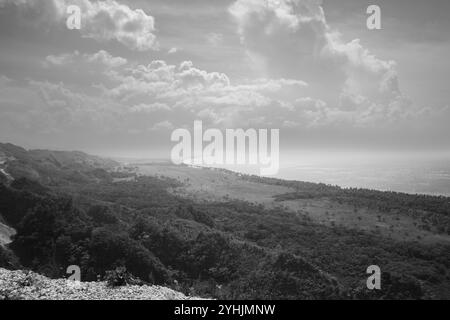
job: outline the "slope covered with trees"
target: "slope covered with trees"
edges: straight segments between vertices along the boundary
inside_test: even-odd
[[[42,169],[43,164],[25,151],[2,151],[17,160],[21,156],[27,167],[37,173],[35,177],[12,170],[14,182],[0,183],[0,215],[5,223],[16,229],[17,233],[9,247],[0,249],[0,267],[12,268],[28,268],[53,278],[65,277],[68,265],[79,265],[82,272],[82,280],[93,281],[107,276],[109,270],[125,267],[130,274],[146,283],[166,285],[191,295],[230,299],[252,299],[383,298],[387,299],[404,298],[450,298],[450,247],[445,244],[430,245],[418,242],[398,242],[375,234],[317,224],[304,216],[295,215],[280,208],[269,209],[242,201],[230,200],[226,202],[195,202],[169,192],[180,184],[176,180],[159,177],[134,177],[129,180],[115,180],[118,174],[109,163],[92,161],[86,154],[82,160],[68,160],[56,171]],[[405,201],[390,201],[392,195],[368,191],[344,190],[329,186],[298,183],[297,192],[280,197],[299,197],[309,190],[311,197],[334,196],[345,201],[376,201],[377,205],[425,208],[445,218],[448,213],[442,199],[409,200],[408,196],[394,195]],[[383,290],[376,292],[366,290],[366,268],[373,263],[383,267]],[[291,183],[272,180],[259,183]],[[79,172],[74,177],[67,172]],[[71,158],[67,153],[60,158]],[[256,176],[243,178],[257,180]]]

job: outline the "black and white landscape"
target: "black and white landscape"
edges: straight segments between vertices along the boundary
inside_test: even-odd
[[[0,300],[183,299],[396,299],[450,299],[450,93],[447,80],[450,73],[450,2],[446,0],[144,0],[0,0]]]

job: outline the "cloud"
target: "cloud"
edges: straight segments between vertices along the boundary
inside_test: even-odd
[[[386,103],[376,103],[365,97],[348,92],[342,92],[337,106],[329,105],[326,101],[306,95],[308,84],[300,80],[282,78],[278,79],[263,78],[233,81],[224,73],[204,70],[188,60],[174,65],[162,60],[155,60],[146,65],[134,63],[120,57],[115,57],[105,51],[94,53],[78,53],[52,55],[47,59],[48,67],[63,68],[65,72],[74,73],[87,69],[96,71],[98,84],[87,89],[80,83],[51,82],[47,80],[14,80],[0,75],[0,133],[5,137],[11,136],[38,139],[46,142],[58,139],[65,145],[69,139],[75,140],[132,141],[146,144],[157,143],[169,143],[167,132],[176,128],[191,127],[194,120],[203,120],[204,126],[223,129],[230,128],[274,128],[283,129],[290,139],[317,132],[322,140],[346,132],[354,132],[359,128],[390,128],[405,125],[404,119],[408,119],[409,130],[417,131],[424,126],[420,123],[425,120],[441,120],[440,114],[430,109],[419,114],[411,111],[405,112],[405,106],[411,103],[401,95],[391,99]],[[448,110],[443,113],[448,118]]]
[[[113,0],[105,0],[101,1],[91,0],[48,0],[44,1],[28,0],[0,0],[0,7],[3,9],[9,9],[20,18],[21,22],[36,27],[36,25],[46,25],[52,27],[60,27],[65,26],[65,22],[68,17],[67,12],[67,8],[71,5],[76,5],[80,7],[81,11],[81,19],[82,25],[79,31],[84,38],[91,38],[101,42],[115,40],[133,50],[144,51],[158,49],[158,44],[155,33],[155,21],[153,17],[149,15],[141,9],[132,9],[128,6]]]
[[[283,77],[306,80],[309,84],[309,94],[316,96],[328,103],[328,116],[337,119],[351,119],[350,123],[357,125],[361,124],[361,116],[367,124],[372,114],[376,123],[384,111],[384,120],[396,120],[398,115],[411,113],[412,103],[401,93],[395,62],[378,58],[362,45],[358,38],[346,43],[342,35],[327,23],[323,9],[318,1],[308,0],[276,0],[277,3],[253,0],[237,0],[229,8],[229,12],[236,22],[241,42],[254,62],[259,64],[259,69],[268,77]]]
[[[90,62],[99,62],[104,65],[112,68],[116,68],[124,65],[128,62],[127,59],[120,57],[114,57],[110,54],[107,52],[103,50],[91,55],[85,53],[84,57]]]
[[[45,105],[62,108],[72,108],[81,112],[95,113],[88,116],[95,120],[100,115],[104,115],[103,123],[112,130],[128,132],[140,132],[164,130],[159,124],[169,119],[173,127],[183,127],[198,119],[203,119],[205,126],[225,128],[240,127],[288,128],[292,130],[306,130],[310,128],[320,128],[340,126],[351,128],[381,126],[415,115],[404,110],[411,102],[402,96],[388,99],[386,103],[377,103],[362,95],[355,94],[350,91],[342,91],[337,104],[332,106],[324,100],[306,95],[309,85],[302,80],[261,78],[234,82],[224,73],[212,72],[198,68],[190,61],[185,61],[175,65],[162,60],[154,60],[146,65],[133,63],[119,57],[114,57],[106,51],[90,54],[77,53],[54,56],[48,60],[54,61],[66,60],[71,62],[66,67],[75,66],[79,69],[98,70],[99,84],[95,86],[95,92],[85,96],[83,103],[78,94],[67,94],[72,91],[66,86],[45,84],[40,86],[41,96],[46,97]],[[90,111],[81,109],[83,105],[95,108]],[[64,114],[70,119],[68,109]],[[81,117],[71,117],[77,120]],[[67,93],[62,97],[61,92]],[[396,86],[386,85],[390,88]]]
[[[111,0],[92,2],[88,0],[78,0],[74,3],[78,3],[82,9],[83,16],[81,33],[86,37],[93,38],[100,41],[107,40],[116,40],[134,50],[143,51],[154,49],[158,47],[154,33],[155,29],[155,22],[153,17],[146,14],[143,10],[139,9],[134,10],[127,6]],[[73,3],[73,0],[70,1],[66,0],[63,7]]]
[[[132,104],[139,107],[139,111],[147,110],[146,101],[157,101],[174,112],[175,123],[182,125],[200,118],[208,124],[216,126],[249,126],[256,121],[260,124],[261,118],[265,118],[268,110],[279,104],[278,100],[283,100],[285,106],[308,85],[304,82],[299,80],[285,79],[258,79],[241,81],[234,84],[225,73],[211,72],[197,68],[191,61],[185,61],[177,65],[172,65],[160,60],[156,60],[147,65],[140,65],[107,72],[108,80],[115,85],[104,89],[104,94],[108,96],[113,100],[125,104]],[[283,124],[279,120],[278,125]]]
[[[298,118],[296,109],[288,107],[292,94],[296,95],[308,85],[302,81],[289,79],[262,79],[244,80],[234,84],[225,73],[207,71],[197,67],[190,61],[185,61],[176,65],[160,60],[155,60],[146,65],[137,64],[120,57],[115,57],[105,51],[94,53],[75,52],[47,56],[46,61],[46,68],[63,68],[68,75],[95,70],[97,84],[86,89],[83,82],[75,81],[70,84],[71,77],[66,76],[66,82],[55,83],[44,80],[28,80],[13,90],[19,90],[17,94],[3,95],[10,98],[9,102],[2,98],[0,113],[5,120],[7,106],[20,105],[21,114],[7,119],[22,119],[20,124],[16,122],[17,128],[29,127],[41,134],[59,133],[73,134],[80,130],[94,134],[117,133],[139,133],[163,131],[173,127],[183,127],[198,119],[204,120],[206,125],[218,127],[250,127],[268,120],[269,125],[282,126],[284,121],[283,117],[287,116],[294,120]],[[9,80],[5,82],[4,87],[9,86]],[[278,106],[281,110],[271,110]],[[170,125],[166,122],[170,118]]]
[[[209,33],[206,35],[206,39],[209,44],[216,47],[220,46],[223,41],[223,34],[217,33],[211,32],[213,33]]]
[[[156,124],[152,127],[149,129],[152,131],[168,130],[172,130],[175,128],[173,124],[169,121],[165,120],[165,121],[160,122]]]
[[[79,69],[83,69],[83,65],[88,69],[93,70],[97,69],[100,70],[118,68],[127,64],[128,60],[124,58],[120,57],[113,57],[111,54],[104,50],[99,51],[91,54],[86,53],[81,55],[79,51],[75,51],[72,53],[67,53],[56,55],[50,55],[45,58],[44,67],[50,68],[51,67],[74,67]]]
[[[72,54],[51,55],[48,55],[45,60],[45,64],[46,66],[51,65],[59,66],[66,65],[73,63],[76,56],[79,56],[79,52],[77,51]]]

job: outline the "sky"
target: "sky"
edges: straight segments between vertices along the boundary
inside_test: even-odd
[[[309,149],[326,150],[364,150],[375,152],[382,150],[430,152],[450,150],[450,91],[448,87],[450,70],[450,2],[446,0],[323,0],[104,0],[0,0],[0,141],[16,143],[25,147],[76,150],[105,155],[169,157],[171,132],[178,128],[192,129],[195,120],[202,120],[205,127],[222,129],[231,128],[280,129],[281,152]],[[71,4],[81,7],[81,30],[71,30],[66,27],[67,9]],[[366,25],[368,5],[378,5],[381,9],[381,30],[369,30]]]

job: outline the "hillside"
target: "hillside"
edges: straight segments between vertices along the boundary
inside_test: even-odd
[[[33,272],[19,271],[10,271],[0,268],[0,300],[104,300],[195,300],[199,298],[189,297],[168,288],[157,286],[149,286],[145,285],[141,286],[124,286],[115,288],[111,287],[105,282],[75,282],[63,279],[53,280]]]
[[[160,162],[148,164],[125,165],[76,152],[29,151],[10,145],[1,145],[3,154],[2,169],[12,177],[0,185],[0,221],[18,232],[6,248],[0,248],[0,267],[28,268],[51,278],[64,278],[67,266],[77,264],[82,271],[82,278],[88,281],[105,278],[110,270],[124,268],[135,277],[148,284],[166,286],[189,295],[228,299],[359,299],[419,299],[450,298],[450,253],[449,230],[450,203],[448,198],[340,188],[326,185],[247,176],[223,170],[193,168]],[[366,290],[366,268],[373,263],[382,268],[383,290],[378,293]]]
[[[48,185],[56,185],[60,183],[77,181],[85,183],[92,181],[97,181],[107,176],[105,170],[111,170],[121,164],[114,161],[93,156],[80,152],[51,151],[45,150],[26,150],[20,147],[10,144],[0,144],[0,181],[6,181],[14,179],[25,178]]]

